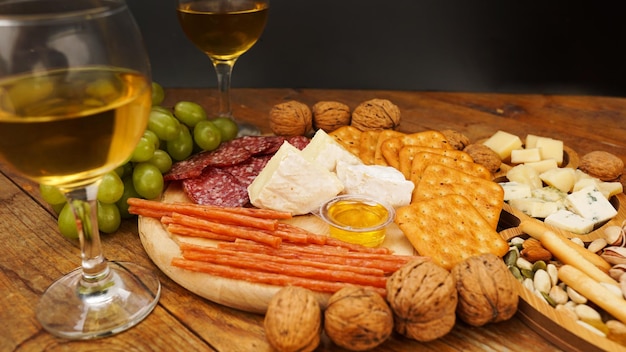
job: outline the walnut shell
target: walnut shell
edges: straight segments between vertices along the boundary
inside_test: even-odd
[[[387,299],[394,314],[395,329],[398,333],[421,342],[431,341],[442,337],[452,330],[456,321],[455,311],[458,299],[455,278],[445,269],[429,261],[413,261],[406,264],[392,275],[387,282]]]
[[[613,181],[618,179],[624,170],[624,162],[617,156],[608,152],[602,151],[593,151],[580,158],[580,162],[579,169],[586,173],[603,181]]]
[[[509,271],[502,259],[495,255],[489,253],[471,257],[458,264],[451,270],[456,280],[459,299],[457,310],[457,316],[466,323],[475,326],[481,326],[489,323],[507,320],[513,316],[517,310],[518,300],[518,294],[515,283],[515,278]]]
[[[348,286],[338,291],[330,297],[324,316],[324,327],[326,334],[335,344],[346,349],[354,351],[362,351],[372,349],[383,343],[391,334],[393,330],[393,314],[386,302],[378,293],[370,289],[354,286]]]
[[[442,130],[441,132],[445,137],[449,143],[450,146],[457,150],[462,150],[471,143],[470,142],[469,138],[460,132],[453,130]]]
[[[276,350],[282,352],[303,351],[312,351],[316,349],[320,342],[321,330],[321,308],[314,294],[309,290],[301,287],[293,286],[286,286],[278,291],[272,298],[269,303],[264,320],[264,325],[266,337],[271,346]]]
[[[470,144],[462,150],[471,156],[475,163],[480,164],[487,168],[491,173],[496,173],[500,169],[502,162],[498,154],[486,145],[478,143]]]
[[[362,103],[355,108],[352,115],[351,125],[362,131],[388,129],[395,129],[400,123],[400,111],[398,107],[390,101],[386,99],[372,99]]]
[[[270,120],[269,122],[270,128],[275,135],[284,136],[295,136],[304,135],[312,129],[312,112],[306,104],[296,101],[289,101],[287,102],[278,104],[272,107],[270,111]]]
[[[333,131],[339,128],[350,124],[351,118],[350,108],[345,104],[333,101],[321,101],[312,106],[313,120],[313,124],[314,128],[323,130],[327,132]]]

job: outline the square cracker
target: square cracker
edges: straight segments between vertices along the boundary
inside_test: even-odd
[[[380,152],[385,163],[378,163],[381,165],[388,165],[400,170],[400,151],[405,146],[416,146],[430,148],[435,148],[445,150],[453,149],[443,134],[437,131],[429,130],[430,131],[425,131],[408,134],[390,134],[391,137],[380,141]],[[407,175],[404,176],[408,179]]]
[[[424,131],[410,134],[407,134],[402,137],[402,141],[403,145],[409,145],[445,149],[454,149],[450,144],[446,138],[441,132],[433,130]]]
[[[422,174],[426,167],[432,164],[438,164],[450,167],[474,176],[482,178],[486,180],[492,180],[492,174],[486,167],[480,164],[438,154],[426,152],[421,152],[414,155],[412,163],[410,175],[410,180],[417,184],[421,178]]]
[[[486,253],[492,253],[500,257],[508,253],[508,243],[482,218],[478,212],[465,197],[453,194],[441,197],[423,200],[397,209],[395,221],[413,246],[420,255],[431,257],[434,263],[450,270],[458,263],[471,256]]]
[[[359,156],[363,162],[367,165],[375,165],[375,156],[378,140],[382,130],[369,130],[361,133],[359,144]]]
[[[340,144],[346,149],[354,155],[359,156],[360,144],[360,137],[362,132],[358,129],[354,127],[348,125],[346,126],[342,126],[335,130],[328,133],[328,135],[332,137]]]
[[[464,172],[439,164],[431,164],[426,167],[419,182],[416,185],[413,193],[412,202],[416,202],[425,199],[431,199],[453,194],[464,196],[482,216],[492,229],[496,229],[499,219],[500,213],[503,207],[504,195],[504,190],[498,183],[478,177],[470,175]]]
[[[388,166],[388,164],[384,157],[382,153],[382,145],[388,140],[394,138],[400,138],[405,136],[404,133],[393,130],[382,130],[379,134],[375,151],[374,162],[377,165]]]
[[[408,180],[410,177],[412,163],[414,156],[418,153],[422,152],[426,152],[438,154],[449,157],[470,162],[474,161],[471,156],[467,153],[459,150],[438,148],[428,147],[409,145],[404,145],[401,149],[399,153],[399,161],[400,167],[399,169],[405,176]]]

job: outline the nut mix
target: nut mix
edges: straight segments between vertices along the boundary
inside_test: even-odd
[[[342,289],[331,296],[324,314],[324,329],[328,337],[339,346],[352,351],[362,351],[374,348],[384,342],[391,334],[393,330],[393,313],[382,296],[374,291],[366,288],[350,286]]]

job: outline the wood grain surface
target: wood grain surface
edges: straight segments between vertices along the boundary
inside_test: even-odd
[[[63,238],[58,233],[55,216],[38,194],[37,185],[19,176],[0,162],[0,296],[0,320],[4,323],[0,335],[0,351],[172,351],[270,351],[262,329],[263,316],[223,306],[193,294],[159,271],[147,255],[139,238],[136,220],[125,221],[116,233],[103,236],[105,255],[110,259],[131,261],[157,270],[164,288],[156,310],[143,322],[128,331],[111,337],[90,341],[69,341],[56,338],[45,332],[35,319],[34,310],[40,295],[53,280],[77,266],[81,262],[77,243]],[[233,93],[234,113],[239,118],[256,123],[269,133],[267,118],[270,109],[274,104],[294,99],[310,105],[322,100],[342,101],[353,108],[361,102],[373,98],[387,98],[397,104],[402,112],[401,132],[415,132],[428,129],[457,129],[473,140],[487,137],[499,129],[523,136],[528,133],[561,139],[581,155],[594,150],[607,150],[626,160],[626,100],[617,98],[569,96],[515,95],[391,91],[260,89],[235,89]],[[506,351],[558,351],[568,347],[552,343],[529,327],[519,314],[508,321],[477,328],[460,323],[445,337],[429,343],[419,343],[395,334],[377,350],[383,351]],[[166,106],[181,100],[195,101],[205,105],[209,112],[216,111],[216,93],[212,90],[172,89],[166,91]],[[340,351],[326,338],[317,351]]]

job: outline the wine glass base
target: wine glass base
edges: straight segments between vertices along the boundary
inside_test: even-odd
[[[88,287],[82,284],[82,269],[78,268],[57,280],[46,290],[41,298],[37,307],[37,319],[47,331],[56,336],[69,339],[89,339],[108,336],[127,330],[142,321],[155,308],[160,296],[161,286],[156,274],[149,270],[135,264],[126,262],[109,262],[109,279],[95,287]]]
[[[238,127],[238,132],[237,137],[248,136],[257,136],[261,135],[261,131],[259,127],[253,124],[245,122],[239,121],[234,121],[237,123]]]

